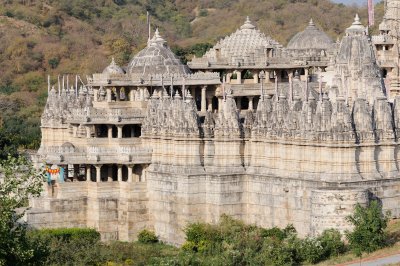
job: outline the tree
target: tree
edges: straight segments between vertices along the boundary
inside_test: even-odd
[[[31,265],[40,264],[42,256],[45,251],[40,243],[32,243],[28,238],[26,234],[26,225],[20,220],[26,211],[16,209],[25,207],[29,198],[39,196],[42,189],[42,185],[45,180],[44,173],[34,169],[28,159],[22,156],[16,157],[9,156],[7,159],[0,162],[0,265]]]
[[[370,202],[369,206],[363,207],[359,204],[356,205],[353,215],[348,216],[347,219],[350,223],[354,225],[354,230],[351,232],[347,231],[346,236],[349,242],[349,245],[351,249],[357,256],[361,256],[363,251],[369,253],[374,251],[385,246],[386,242],[387,236],[384,230],[387,226],[388,219],[390,213],[382,214],[382,206],[375,200]]]

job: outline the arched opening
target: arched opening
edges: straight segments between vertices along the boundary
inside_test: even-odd
[[[82,164],[80,164],[79,166],[78,164],[78,168],[77,179],[79,181],[86,181],[86,165]]]
[[[249,101],[248,97],[244,96],[245,97],[241,97],[241,107],[243,110],[247,110],[249,107]]]
[[[122,128],[122,137],[125,138],[136,138],[141,136],[141,125],[137,124],[133,124],[131,125],[124,125]]]
[[[132,125],[133,135],[133,137],[140,137],[141,135],[141,125],[137,124],[133,124],[135,125]]]
[[[254,110],[257,110],[259,101],[260,98],[258,97],[254,97],[253,102],[253,107],[257,108]]]
[[[140,182],[144,181],[143,180],[143,166],[141,165],[135,165],[133,169],[133,172],[135,176],[137,181]]]
[[[114,124],[112,127],[112,138],[117,138],[118,134],[118,130],[116,126]]]
[[[249,70],[244,70],[243,69],[242,74],[243,79],[253,79],[253,75],[254,76],[252,72]]]
[[[201,109],[201,88],[196,88],[194,91],[194,95],[192,95],[195,101],[197,109],[199,112]]]
[[[108,165],[104,165],[101,167],[100,174],[101,172],[100,177],[100,181],[103,182],[107,182],[108,180]]]
[[[215,95],[212,99],[212,104],[214,108],[214,110],[219,110],[219,102],[217,97]]]
[[[127,166],[123,165],[122,168],[122,181],[126,182],[128,179],[128,170]]]
[[[129,125],[124,125],[122,129],[122,138],[128,138],[132,137],[131,134],[131,126]]]
[[[102,124],[100,125],[95,125],[95,129],[96,137],[99,138],[107,138],[108,136],[108,127],[106,125]]]
[[[387,69],[383,69],[382,72],[382,78],[386,78],[388,73]]]
[[[111,170],[109,173],[108,180],[111,181],[117,181],[118,179],[118,166],[115,164],[113,164],[110,166]]]
[[[96,167],[92,165],[90,167],[90,179],[92,182],[96,182],[96,174],[97,176]]]
[[[111,101],[115,101],[114,102],[117,100],[117,92],[115,87],[113,87],[111,91]]]

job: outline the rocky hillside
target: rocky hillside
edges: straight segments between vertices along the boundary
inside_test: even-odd
[[[311,18],[333,38],[338,38],[351,23],[355,13],[359,13],[365,22],[366,12],[365,8],[335,4],[327,0],[200,0],[60,0],[1,0],[0,12],[0,105],[3,131],[9,133],[20,146],[34,148],[39,145],[39,119],[47,94],[46,75],[51,74],[55,82],[57,73],[86,74],[101,70],[109,63],[111,56],[115,57],[119,64],[126,64],[133,54],[145,46],[147,38],[146,11],[150,11],[153,28],[159,27],[162,34],[178,54],[189,59],[192,54],[202,54],[209,44],[213,44],[219,39],[237,29],[243,22],[247,15],[264,32],[284,44],[297,32],[303,29]],[[383,12],[382,4],[377,4],[377,22],[379,22]]]

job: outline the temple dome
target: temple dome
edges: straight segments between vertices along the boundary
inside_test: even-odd
[[[253,25],[248,16],[244,23],[237,31],[222,39],[201,58],[211,64],[234,65],[240,64],[241,65],[253,65],[259,61],[256,60],[260,60],[263,62],[259,62],[265,64],[261,59],[264,54],[264,50],[268,48],[273,48],[280,47],[280,44],[276,41],[262,33]],[[192,62],[194,63],[199,60],[195,58]]]
[[[142,50],[132,59],[128,65],[127,69],[127,73],[132,74],[140,74],[141,76],[145,76],[159,74],[184,75],[190,73],[188,67],[182,63],[170,49],[166,44],[166,42],[160,35],[158,29],[157,29],[154,36],[148,41],[147,47]]]
[[[325,33],[317,28],[314,23],[312,19],[311,19],[308,25],[305,30],[296,34],[289,42],[287,46],[288,49],[299,50],[319,49],[324,50],[331,48],[333,42],[329,36]]]
[[[125,74],[124,70],[119,66],[115,63],[114,57],[113,57],[111,62],[109,66],[108,66],[103,70],[103,74]]]

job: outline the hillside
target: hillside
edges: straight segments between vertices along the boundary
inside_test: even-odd
[[[146,10],[150,11],[153,28],[157,27],[172,47],[183,56],[190,57],[190,53],[201,53],[207,45],[199,45],[191,49],[196,44],[213,44],[219,39],[237,29],[248,15],[261,30],[285,45],[293,35],[304,28],[312,16],[318,26],[325,30],[335,40],[351,24],[355,13],[359,13],[365,24],[366,8],[350,7],[324,0],[204,0],[200,1],[188,0],[79,0],[1,0],[0,10],[0,106],[3,129],[22,148],[37,148],[39,144],[39,119],[47,94],[46,75],[51,74],[54,82],[58,73],[78,73],[82,75],[100,71],[109,63],[111,56],[115,56],[119,64],[126,64],[131,56],[145,46],[147,38],[146,17]],[[377,25],[382,17],[383,5],[378,3],[376,17]]]

